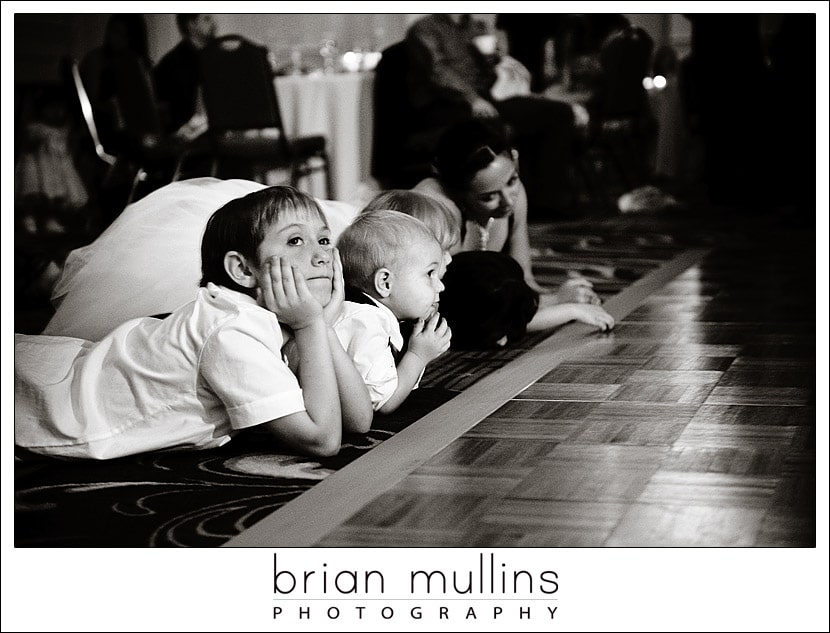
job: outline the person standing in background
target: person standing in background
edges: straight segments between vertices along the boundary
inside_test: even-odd
[[[163,56],[153,72],[158,99],[166,113],[167,131],[173,133],[189,122],[194,115],[200,112],[202,78],[200,56],[200,52],[216,34],[216,22],[211,14],[176,14],[176,20],[182,39],[176,46]]]
[[[510,55],[523,64],[531,73],[531,88],[534,93],[543,92],[561,73],[561,65],[564,48],[562,44],[563,25],[566,19],[564,14],[553,13],[547,14],[511,13],[507,14],[498,14],[495,27],[505,32]],[[547,55],[551,46],[553,47],[553,55]]]
[[[481,118],[499,118],[509,125],[522,158],[522,177],[526,185],[531,215],[543,220],[551,220],[571,211],[575,193],[572,170],[574,159],[575,117],[570,104],[531,94],[519,94],[501,99],[494,98],[491,92],[497,78],[496,66],[499,59],[497,52],[480,50],[476,41],[481,33],[469,14],[431,14],[413,23],[406,37],[410,65],[409,90],[413,106],[423,121],[430,122],[434,128],[443,130],[470,117]]]

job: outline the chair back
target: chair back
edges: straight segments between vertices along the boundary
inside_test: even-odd
[[[272,128],[282,129],[282,123],[267,49],[251,42],[239,35],[229,35],[213,39],[201,52],[203,76],[203,96],[209,127],[215,133],[231,131]]]
[[[116,161],[116,157],[106,152],[100,138],[93,114],[93,110],[91,102],[81,77],[78,60],[72,59],[70,67],[71,77],[80,105],[83,118],[93,142],[96,154],[100,159],[110,165],[114,165]]]
[[[322,170],[326,178],[326,195],[331,195],[332,185],[325,137],[321,135],[294,136],[290,139],[284,134],[271,65],[266,48],[251,42],[239,35],[227,35],[211,41],[201,52],[202,94],[214,156],[212,176],[239,177],[268,182],[268,169],[288,167],[292,186],[297,186],[300,179]]]

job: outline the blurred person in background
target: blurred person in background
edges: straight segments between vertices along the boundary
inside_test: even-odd
[[[176,14],[176,23],[183,39],[176,46],[163,56],[155,68],[154,73],[155,86],[160,103],[166,112],[167,132],[175,132],[190,121],[195,116],[203,115],[203,108],[201,104],[201,92],[202,78],[200,52],[210,40],[216,36],[217,27],[213,16],[209,14]]]

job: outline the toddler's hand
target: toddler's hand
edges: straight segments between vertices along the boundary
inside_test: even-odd
[[[615,323],[614,317],[601,307],[594,305],[582,303],[570,304],[572,312],[573,318],[578,321],[594,326],[603,331],[609,331],[614,327]]]
[[[451,330],[446,321],[437,311],[427,320],[419,319],[416,323],[409,341],[408,350],[418,356],[426,364],[433,360],[449,349],[451,338]]]
[[[556,294],[558,303],[586,303],[594,305],[601,305],[601,299],[593,290],[593,284],[586,279],[580,277],[567,280],[560,287]]]
[[[345,286],[343,278],[343,273],[342,264],[338,248],[332,249],[332,270],[333,270],[331,299],[323,309],[324,317],[327,325],[332,326],[336,322],[342,311],[345,297]]]
[[[295,330],[303,329],[323,316],[323,308],[310,292],[307,286],[304,275],[293,266],[285,259],[275,256],[267,260],[264,264],[264,273],[261,278],[259,294],[261,302],[277,316],[278,321]]]

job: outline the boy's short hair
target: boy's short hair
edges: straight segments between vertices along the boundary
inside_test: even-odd
[[[424,240],[428,242],[437,242],[436,238],[426,225],[416,218],[397,211],[380,209],[361,213],[341,235],[337,244],[342,261],[344,280],[346,284],[366,292],[371,292],[374,274],[379,268],[393,266],[400,256],[409,249],[416,247]]]
[[[461,242],[461,230],[459,221],[444,201],[424,193],[411,190],[394,189],[382,192],[369,202],[361,213],[384,209],[398,211],[414,217],[422,221],[432,232],[444,251],[449,251],[451,247]]]
[[[498,120],[487,120],[474,118],[459,122],[448,129],[439,139],[434,160],[434,166],[442,182],[451,188],[458,190],[466,189],[473,177],[495,160],[498,155],[509,153],[512,147],[508,128]]]
[[[211,282],[251,295],[254,291],[238,285],[229,276],[224,266],[225,255],[230,251],[236,251],[258,265],[258,249],[270,227],[286,214],[317,214],[327,224],[325,216],[315,199],[311,196],[289,186],[271,186],[230,201],[212,214],[208,221],[203,234],[201,245],[202,273],[200,285],[204,286]]]

